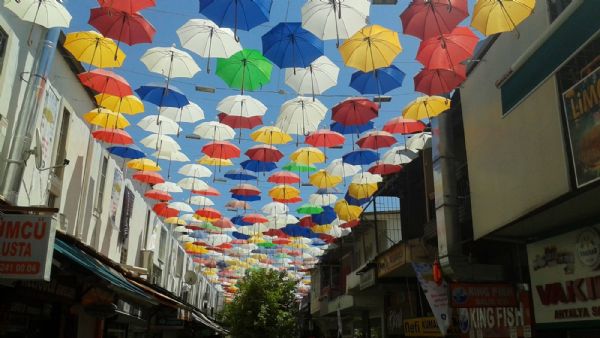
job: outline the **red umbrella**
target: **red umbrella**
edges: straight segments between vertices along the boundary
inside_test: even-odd
[[[274,237],[284,238],[288,238],[290,237],[286,234],[280,229],[270,229],[267,231],[262,233],[265,234],[263,235]]]
[[[215,141],[207,144],[202,147],[202,152],[207,155],[213,158],[223,159],[227,159],[236,158],[240,156],[241,152],[239,148],[229,142],[225,141]]]
[[[461,22],[469,16],[467,5],[467,0],[413,0],[400,16],[402,23],[404,34],[411,35],[423,40],[439,36],[441,34],[445,34],[450,32]]]
[[[401,171],[403,166],[391,164],[387,164],[382,162],[376,162],[372,167],[368,169],[369,172],[373,174],[386,175],[388,175],[396,173]]]
[[[137,13],[129,13],[104,7],[90,9],[90,17],[88,23],[94,27],[105,36],[119,41],[131,46],[140,43],[151,43],[156,31],[154,27],[141,15]]]
[[[161,201],[169,201],[173,199],[173,197],[168,193],[164,191],[152,189],[153,190],[148,190],[144,195],[146,198]]]
[[[105,7],[129,13],[129,14],[133,14],[143,9],[156,6],[155,0],[97,0],[101,7]]]
[[[219,196],[221,195],[219,191],[216,189],[212,187],[209,187],[209,188],[201,190],[192,190],[192,193],[195,194],[205,196]]]
[[[288,204],[293,204],[297,203],[302,202],[303,199],[302,198],[298,196],[299,197],[295,197],[287,199],[275,199],[274,197],[273,201]]]
[[[100,129],[92,132],[92,136],[97,140],[110,144],[127,145],[133,144],[134,142],[132,138],[126,131],[118,129],[112,129]]]
[[[226,249],[224,250],[231,249],[233,248],[233,245],[229,243],[223,243],[217,246],[216,247],[220,249]]]
[[[331,243],[335,241],[336,238],[334,236],[326,234],[319,234],[319,238],[327,243]]]
[[[384,125],[383,130],[390,133],[403,134],[411,134],[421,132],[425,130],[426,126],[424,123],[418,120],[408,119],[401,117],[395,117],[390,120]]]
[[[222,218],[217,220],[213,222],[212,223],[213,226],[223,229],[229,229],[234,228],[234,226],[230,219],[225,217]]]
[[[219,113],[218,116],[220,122],[229,126],[235,129],[252,129],[258,126],[263,124],[262,117],[260,116],[245,117],[232,115],[229,115],[225,113]]]
[[[165,181],[163,177],[158,173],[157,172],[145,171],[139,171],[135,173],[134,173],[132,177],[134,179],[138,181],[143,183],[154,184],[164,183]]]
[[[168,203],[158,203],[153,206],[153,211],[159,216],[167,218],[170,217],[176,217],[179,215],[179,211],[175,209],[171,208],[169,208]]]
[[[236,200],[234,199],[230,201],[224,206],[229,210],[239,210],[237,209],[247,210],[251,208],[248,202]]]
[[[235,239],[230,242],[233,244],[246,244],[249,242],[246,240],[239,239]]]
[[[245,183],[243,184],[239,184],[233,187],[230,191],[233,194],[244,196],[257,196],[261,194],[261,190],[257,187],[254,186],[250,184]]]
[[[447,69],[424,69],[414,77],[414,84],[415,90],[428,95],[437,95],[449,93],[465,81],[466,77],[466,71],[465,66],[461,64],[456,64],[455,70]]]
[[[379,106],[370,100],[365,98],[352,98],[343,101],[334,107],[332,109],[332,119],[346,126],[362,125],[377,117],[378,116]]]
[[[272,240],[272,243],[280,245],[286,245],[291,243],[292,242],[291,239],[287,238],[277,238]]]
[[[264,145],[260,144],[262,145],[257,145],[250,148],[244,153],[252,160],[264,162],[277,162],[284,157],[283,153],[273,146],[269,145]]]
[[[255,223],[266,223],[269,221],[268,220],[265,216],[258,214],[249,214],[247,215],[246,215],[241,219],[245,222],[254,224]]]
[[[217,210],[213,208],[207,207],[203,207],[205,208],[200,209],[195,212],[196,215],[210,219],[217,219],[221,218],[221,213]]]
[[[330,130],[318,130],[305,137],[305,142],[315,147],[337,147],[343,145],[345,141],[345,137],[341,134]]]
[[[360,223],[360,221],[358,220],[351,220],[353,221],[349,221],[340,225],[341,228],[353,228],[359,225]]]
[[[278,184],[291,184],[298,183],[301,181],[300,177],[296,174],[291,172],[283,171],[282,172],[278,172],[273,174],[268,178],[268,182]]]
[[[456,27],[451,33],[445,34],[422,41],[419,47],[416,58],[420,62],[428,69],[444,68],[445,69],[454,69],[455,65],[460,63],[467,59],[471,58],[479,39],[468,27]]]
[[[384,131],[373,131],[368,133],[364,136],[359,139],[356,143],[360,148],[365,149],[372,149],[376,150],[382,148],[391,146],[397,142],[394,136],[388,132]]]
[[[310,228],[314,226],[315,224],[313,221],[311,216],[309,215],[310,216],[305,216],[301,218],[300,219],[299,225],[303,227]]]
[[[79,79],[83,85],[99,93],[101,93],[119,97],[123,97],[133,95],[132,89],[126,79],[113,72],[101,69],[96,69],[91,71],[78,74]]]

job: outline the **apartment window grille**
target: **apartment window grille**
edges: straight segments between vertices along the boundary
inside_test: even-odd
[[[108,157],[106,156],[102,156],[102,160],[101,170],[99,174],[100,176],[99,184],[98,189],[98,194],[96,202],[95,209],[98,213],[101,213],[103,209],[104,197],[106,182],[107,173],[108,165]]]
[[[168,233],[166,229],[164,228],[165,227],[161,228],[160,238],[158,252],[159,252],[158,259],[159,261],[164,263],[165,259],[166,250]]]
[[[8,41],[8,37],[9,37],[6,31],[1,27],[0,28],[0,74],[2,71],[5,57]]]
[[[58,166],[63,163],[63,161],[67,159],[67,152],[66,148],[68,139],[68,135],[70,124],[70,112],[65,108],[62,115],[60,128],[58,132],[58,144],[56,158],[55,162]],[[62,180],[64,172],[64,167],[61,166],[54,169],[54,176],[59,179]]]

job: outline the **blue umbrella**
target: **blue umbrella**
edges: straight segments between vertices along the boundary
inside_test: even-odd
[[[243,216],[235,216],[230,219],[233,224],[240,226],[248,226],[253,224],[243,221]]]
[[[366,204],[372,198],[369,198],[357,199],[349,195],[351,194],[347,193],[346,194],[344,198],[350,205],[359,206]]]
[[[229,179],[236,180],[253,180],[257,179],[257,176],[252,172],[245,170],[241,169],[238,169],[234,170],[230,170],[225,173],[224,177]]]
[[[257,195],[253,196],[247,195],[242,195],[232,194],[232,198],[237,200],[242,201],[250,202],[257,201],[261,200],[261,197]]]
[[[297,67],[304,68],[308,67],[311,63],[324,54],[324,42],[310,32],[302,28],[301,22],[283,22],[278,24],[268,32],[262,36],[263,55],[281,68],[293,68]]]
[[[269,172],[277,168],[277,164],[270,162],[264,162],[253,160],[247,160],[240,163],[243,169],[248,170],[255,172]]]
[[[233,233],[232,231],[232,236],[237,239],[244,240],[246,240],[252,237],[250,235],[246,235],[235,231]]]
[[[271,254],[275,251],[273,249],[265,248],[259,248],[252,250],[251,253],[262,254]]]
[[[376,161],[379,160],[379,154],[374,151],[366,149],[357,150],[343,155],[342,160],[345,163],[356,165],[367,165]]]
[[[297,225],[286,225],[285,227],[281,229],[284,233],[290,236],[295,237],[317,238],[320,236],[311,230],[307,228]]]
[[[324,225],[331,224],[337,217],[337,216],[333,208],[329,206],[324,206],[323,208],[323,212],[319,214],[312,215],[311,218],[313,222],[314,223],[318,225]]]
[[[248,30],[261,24],[269,21],[269,17],[273,0],[200,0],[200,12],[209,19],[215,22],[218,26],[223,27],[233,28],[237,40],[237,29]]]
[[[182,108],[190,103],[185,95],[177,88],[166,84],[150,83],[151,84],[144,85],[137,89],[135,91],[142,100],[156,105],[162,107]]]
[[[208,235],[203,231],[201,230],[197,230],[190,233],[189,232],[189,236],[195,239],[206,239]]]
[[[313,238],[311,244],[313,246],[323,246],[328,244],[320,238]]]
[[[217,267],[223,269],[227,267],[229,265],[224,261],[220,261],[216,263]]]
[[[137,146],[132,144],[127,146],[114,146],[107,148],[108,152],[122,158],[129,159],[138,159],[146,157],[145,153]]]
[[[401,87],[405,76],[405,73],[393,65],[388,67],[380,68],[370,72],[366,72],[358,71],[352,74],[350,86],[362,94],[372,94],[381,95],[397,88]]]
[[[328,194],[334,194],[339,193],[339,190],[337,188],[333,187],[328,187],[330,188],[321,188],[316,191],[315,194],[321,194],[319,195]]]
[[[330,125],[331,130],[339,133],[348,135],[349,134],[359,134],[366,131],[374,129],[374,121],[370,121],[363,125],[346,126],[338,122],[335,122]]]

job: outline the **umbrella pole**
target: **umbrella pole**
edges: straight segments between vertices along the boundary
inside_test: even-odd
[[[237,34],[238,24],[238,0],[235,0],[234,9],[234,37],[237,43],[238,42],[241,41],[240,40]]]
[[[336,38],[336,47],[339,48],[340,44],[339,29],[338,24],[338,20],[335,20]],[[341,18],[341,1],[339,4],[340,9],[339,11],[337,10],[335,0],[334,0],[332,5],[333,5],[334,16],[336,13],[340,20]]]
[[[209,49],[208,53],[206,70],[207,74],[210,74],[210,62],[212,47],[212,42],[214,31],[214,29],[215,28],[211,27],[209,35]]]
[[[311,87],[313,102],[316,100],[315,93],[315,81],[314,76],[312,63],[309,67],[309,71],[311,76]]]
[[[39,13],[39,11],[41,7],[42,1],[38,1],[38,4],[34,18],[34,19],[31,25],[28,37],[28,45],[31,46],[33,42],[32,39],[33,30],[36,23],[37,17]]]
[[[117,57],[119,48],[121,41],[122,35],[126,20],[126,15],[123,15],[123,22],[122,22],[119,34],[119,38],[117,43],[117,47],[115,51],[114,58],[114,60],[117,60]]]
[[[88,72],[91,71],[92,65],[94,61],[95,56],[99,43],[99,38],[96,38],[96,41],[94,49],[91,60],[90,61],[88,69]]]

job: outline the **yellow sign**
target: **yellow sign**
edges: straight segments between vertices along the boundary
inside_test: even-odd
[[[436,322],[435,317],[419,317],[421,318],[406,319],[403,323],[405,336],[410,337],[443,337]]]

